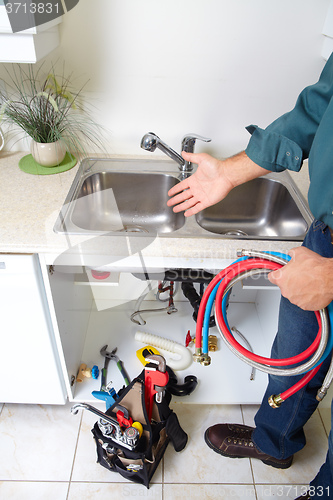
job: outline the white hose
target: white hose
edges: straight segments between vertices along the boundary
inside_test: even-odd
[[[193,359],[191,351],[186,347],[172,340],[167,339],[153,334],[137,331],[135,334],[135,340],[146,344],[155,347],[160,348],[173,353],[180,355],[180,359],[177,360],[173,359],[169,359],[167,363],[174,371],[183,370],[187,368],[191,364]]]

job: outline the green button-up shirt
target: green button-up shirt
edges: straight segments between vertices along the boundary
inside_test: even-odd
[[[252,161],[264,168],[271,171],[279,172],[287,169],[299,172],[304,159],[308,158],[310,182],[308,200],[311,212],[315,218],[324,222],[333,229],[333,53],[327,62],[317,83],[305,88],[299,96],[293,110],[281,116],[264,130],[254,125],[246,128],[252,134],[246,152]]]

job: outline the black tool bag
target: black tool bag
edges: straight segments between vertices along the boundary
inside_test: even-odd
[[[112,407],[107,410],[106,415],[116,418],[117,407],[125,408],[134,421],[140,422],[143,427],[143,432],[135,447],[131,449],[121,443],[115,441],[112,436],[103,431],[103,425],[96,421],[92,431],[97,447],[97,462],[110,471],[117,472],[130,481],[142,484],[149,488],[149,483],[168,445],[171,440],[176,452],[181,451],[186,445],[188,437],[181,427],[175,413],[168,407],[172,396],[167,390],[160,404],[154,400],[151,423],[148,419],[145,402],[145,370],[124,389],[120,392],[119,397]]]

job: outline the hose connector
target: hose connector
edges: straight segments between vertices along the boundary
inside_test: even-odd
[[[211,363],[211,357],[207,354],[209,353],[205,353],[203,354],[202,355],[202,360],[201,358],[200,363],[204,366],[209,366]]]
[[[244,256],[244,252],[243,254],[244,250],[242,249],[237,249],[236,254],[239,259],[240,257]]]
[[[327,388],[323,388],[322,386],[322,388],[318,390],[316,397],[316,400],[320,402],[321,401],[323,400],[327,393]]]
[[[279,408],[284,401],[281,397],[281,394],[277,394],[279,395],[272,395],[268,398],[268,402],[271,407],[274,408]]]
[[[193,359],[195,362],[199,362],[201,363],[204,358],[204,356],[202,352],[202,348],[200,347],[196,347],[195,349],[195,353],[193,355]]]
[[[217,341],[217,337],[214,335],[209,335],[208,340],[208,350],[212,352],[213,352],[217,351],[218,347]]]

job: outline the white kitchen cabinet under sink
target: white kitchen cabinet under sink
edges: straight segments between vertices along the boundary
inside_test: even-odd
[[[105,360],[100,354],[100,349],[107,344],[109,351],[117,347],[117,353],[122,360],[131,380],[142,371],[143,366],[135,354],[143,345],[134,339],[135,332],[139,330],[161,336],[178,342],[184,345],[188,329],[194,336],[196,324],[192,318],[193,309],[179,288],[174,301],[179,312],[169,315],[165,312],[142,314],[147,323],[143,326],[135,325],[130,319],[137,299],[146,287],[146,282],[142,282],[125,270],[119,272],[109,285],[102,282],[91,283],[86,277],[85,267],[55,266],[50,268],[48,275],[54,310],[54,316],[58,326],[59,342],[62,346],[64,362],[64,375],[70,401],[97,403],[91,392],[100,389],[100,378],[96,380],[89,378],[80,383],[75,381],[80,364],[85,363],[89,368],[96,364],[101,370]],[[211,354],[212,364],[206,367],[194,362],[186,369],[176,373],[181,384],[187,375],[196,375],[198,379],[198,387],[190,396],[172,398],[179,402],[206,404],[251,404],[260,402],[267,383],[267,375],[257,371],[254,380],[250,380],[251,367],[234,356],[222,340],[218,337],[218,351]],[[228,313],[229,324],[235,326],[246,336],[257,354],[269,355],[272,342],[276,332],[280,294],[279,289],[259,286],[242,287],[242,284],[237,284],[232,291]],[[114,361],[110,361],[107,378],[117,392],[124,383]],[[141,309],[163,307],[163,303],[156,301],[152,292],[141,305]],[[160,350],[167,360],[176,355]],[[210,333],[219,336],[217,327],[210,329]]]
[[[57,348],[54,338],[39,261],[38,255],[16,255],[0,254],[0,402],[19,403],[64,404],[67,396]]]
[[[105,361],[99,351],[106,343],[108,352],[115,348],[131,380],[144,369],[135,352],[144,346],[133,338],[137,330],[150,333],[184,344],[188,329],[194,336],[196,325],[192,317],[193,310],[179,288],[174,298],[178,312],[170,315],[165,312],[141,314],[147,323],[143,326],[136,325],[129,319],[135,308],[138,297],[146,290],[147,282],[139,279],[127,268],[114,269],[108,281],[92,280],[90,269],[77,265],[51,265],[49,260],[41,255],[16,255],[0,254],[0,329],[1,333],[0,402],[51,404],[64,404],[67,399],[72,402],[100,403],[92,395],[92,391],[100,389],[101,379],[86,378],[80,384],[76,379],[80,365],[84,363],[90,368],[96,364],[101,371]],[[218,336],[218,351],[211,353],[212,363],[206,367],[194,362],[184,370],[176,372],[180,384],[188,374],[198,378],[198,386],[191,395],[184,397],[173,397],[173,401],[200,404],[260,404],[267,384],[267,375],[257,370],[254,381],[250,379],[251,367],[237,358],[222,341],[215,326],[209,333]],[[228,311],[229,326],[235,326],[248,340],[257,354],[268,356],[277,328],[280,290],[269,283],[254,279],[237,283],[232,289]],[[114,361],[110,361],[107,378],[117,392],[125,383]],[[154,292],[149,292],[139,309],[163,307],[164,303],[156,301]],[[333,392],[330,388],[329,394],[320,405],[325,407],[329,405]],[[167,362],[175,355],[160,349]],[[152,281],[151,286],[157,286],[157,281]],[[146,270],[149,275],[149,265]]]

